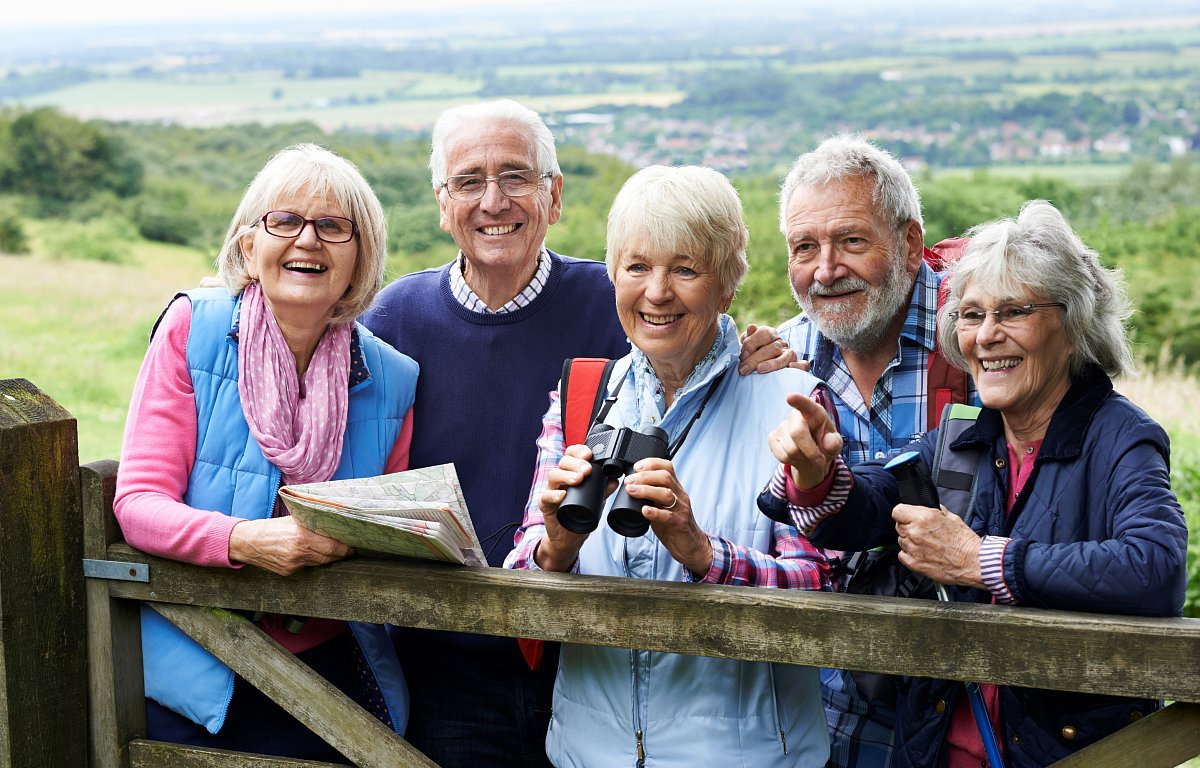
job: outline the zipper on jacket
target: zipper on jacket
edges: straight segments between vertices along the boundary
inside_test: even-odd
[[[645,764],[644,735],[641,720],[639,690],[640,677],[639,670],[639,652],[635,649],[630,649],[629,654],[631,678],[631,691],[632,723],[635,730],[636,768],[644,768]],[[629,565],[629,554],[628,549],[629,539],[625,538],[622,544],[622,563],[624,571],[626,577],[634,578]]]
[[[640,678],[638,670],[638,651],[630,648],[629,653],[631,672],[631,686],[632,722],[634,729],[636,756],[635,768],[644,768],[645,763],[644,734],[640,716],[638,686]]]
[[[770,683],[776,721],[776,726],[784,756],[788,755],[786,735],[782,726],[782,716],[778,694],[777,690],[773,664],[768,664],[769,679]]]

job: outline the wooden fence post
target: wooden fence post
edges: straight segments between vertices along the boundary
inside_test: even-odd
[[[129,764],[129,744],[131,740],[145,738],[146,732],[139,604],[133,601],[110,599],[107,580],[89,578],[86,583],[88,663],[90,768],[126,768]],[[81,494],[84,524],[84,556],[96,560],[106,560],[109,545],[121,539],[119,527],[112,511],[118,462],[104,459],[81,468]]]
[[[0,379],[0,768],[56,768],[87,765],[85,619],[79,474],[76,423],[70,414],[39,389],[23,379]]]

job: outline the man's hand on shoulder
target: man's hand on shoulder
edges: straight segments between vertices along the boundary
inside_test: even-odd
[[[808,361],[799,360],[796,354],[773,327],[749,324],[740,339],[742,346],[739,362],[739,374],[746,375],[753,372],[768,373],[788,367],[809,370]]]

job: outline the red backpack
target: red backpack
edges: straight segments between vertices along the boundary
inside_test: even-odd
[[[567,446],[585,443],[588,431],[603,402],[607,389],[607,383],[616,361],[603,358],[568,358],[564,362],[560,383],[560,419],[563,430],[563,446]],[[540,670],[544,647],[544,641],[527,638],[518,638],[517,642],[524,658],[531,670]]]
[[[942,354],[935,338],[934,354],[930,355],[927,370],[927,423],[930,430],[938,425],[945,407],[951,403],[967,403],[968,379],[966,372],[954,368]],[[969,240],[961,237],[946,239],[929,248],[924,248],[923,259],[935,272],[944,272],[961,258]],[[943,306],[948,296],[949,286],[944,279],[938,292],[938,309]]]

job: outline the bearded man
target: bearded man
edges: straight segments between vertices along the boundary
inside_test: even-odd
[[[942,276],[924,262],[923,225],[919,195],[907,172],[891,155],[859,137],[844,135],[831,138],[797,159],[780,189],[781,228],[787,240],[789,276],[794,296],[804,312],[783,324],[778,331],[817,377],[826,381],[834,397],[843,441],[843,458],[849,465],[884,458],[930,429],[927,373],[935,348],[938,291]],[[822,687],[831,740],[830,766],[834,768],[884,768],[890,765],[895,712],[884,688],[868,688],[867,678],[841,670],[822,670]],[[851,553],[826,553],[847,563],[857,562]]]

